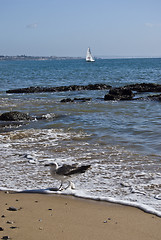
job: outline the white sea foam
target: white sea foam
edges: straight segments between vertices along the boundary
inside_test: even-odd
[[[161,186],[160,183],[161,175],[159,171],[155,171],[156,164],[152,160],[146,156],[140,156],[117,146],[110,146],[95,144],[91,143],[87,140],[89,136],[82,132],[64,131],[60,129],[29,129],[27,130],[17,130],[13,132],[4,133],[0,134],[1,173],[0,177],[1,189],[26,190],[31,190],[38,189],[39,192],[52,192],[46,189],[57,187],[60,183],[52,179],[48,170],[44,168],[45,162],[55,161],[60,165],[63,163],[84,163],[91,164],[91,169],[72,180],[76,186],[76,190],[70,190],[59,192],[61,194],[71,194],[78,197],[88,198],[96,200],[108,201],[116,203],[134,206],[161,217],[161,209],[160,202],[161,198],[160,191]],[[81,189],[86,189],[86,191],[81,191]]]

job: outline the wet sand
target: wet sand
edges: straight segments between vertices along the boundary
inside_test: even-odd
[[[57,240],[109,240],[153,240],[157,239],[160,240],[161,236],[161,218],[151,214],[148,214],[136,208],[122,205],[81,199],[69,196],[52,195],[44,194],[12,193],[7,193],[3,191],[0,191],[0,227],[2,228],[0,232],[0,238],[7,236],[14,240],[32,240],[30,239],[39,240],[50,240],[48,239]]]

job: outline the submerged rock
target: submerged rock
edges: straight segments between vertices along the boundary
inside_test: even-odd
[[[15,111],[10,111],[12,112],[7,112],[0,115],[0,121],[25,121],[32,120],[32,118],[27,114],[21,112]]]
[[[133,91],[142,92],[161,92],[161,86],[160,84],[150,83],[136,83],[138,84],[134,84],[125,86],[126,89],[129,89]]]
[[[59,102],[82,102],[91,101],[91,98],[75,98],[73,99],[69,98],[65,98],[67,99],[63,99]]]
[[[161,101],[161,94],[157,94],[159,95],[150,95],[146,98],[148,99],[156,101]]]

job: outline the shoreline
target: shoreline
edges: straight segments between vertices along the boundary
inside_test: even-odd
[[[102,240],[107,239],[114,240],[118,239],[123,240],[139,240],[152,240],[159,239],[161,234],[161,219],[155,215],[143,211],[135,207],[127,206],[108,202],[85,199],[72,196],[53,194],[27,193],[19,193],[3,191],[0,191],[1,203],[0,201],[1,220],[0,227],[4,230],[0,232],[0,239],[4,236],[8,236],[12,239],[20,240],[21,239],[25,240],[34,239],[57,239],[55,240],[64,239],[66,240],[71,239],[93,239],[91,240],[100,239]],[[17,210],[13,211],[8,210],[11,206]]]

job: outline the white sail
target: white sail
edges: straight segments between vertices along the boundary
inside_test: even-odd
[[[87,49],[86,60],[88,62],[94,62],[95,61],[91,54],[90,48]]]

